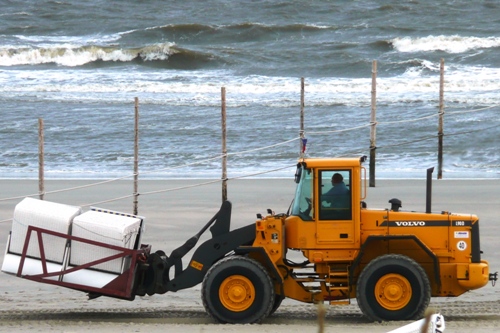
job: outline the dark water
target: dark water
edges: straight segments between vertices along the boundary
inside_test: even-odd
[[[498,178],[500,174],[500,4],[495,1],[447,1],[251,1],[1,1],[0,17],[0,96],[2,123],[0,130],[0,178],[29,178],[38,176],[38,118],[43,118],[45,126],[46,177],[67,178],[118,177],[131,174],[133,165],[134,96],[140,100],[140,169],[144,177],[220,177],[220,159],[210,159],[221,154],[221,86],[226,88],[228,127],[229,177],[235,177],[293,165],[298,157],[300,109],[300,78],[305,77],[305,125],[309,156],[368,155],[372,61],[377,60],[377,169],[380,177],[424,177],[426,168],[437,165],[437,136],[439,97],[439,61],[445,60],[444,178]],[[294,173],[292,167],[261,177],[287,177]]]

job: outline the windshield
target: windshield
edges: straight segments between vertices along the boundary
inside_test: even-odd
[[[292,215],[300,216],[304,220],[313,220],[313,214],[314,212],[312,208],[313,196],[313,192],[312,175],[311,170],[300,166],[303,170],[302,169],[300,180],[297,186],[292,209],[291,214]]]

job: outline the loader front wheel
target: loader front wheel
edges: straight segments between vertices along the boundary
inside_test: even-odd
[[[208,314],[219,322],[224,323],[244,324],[260,322],[269,315],[275,300],[275,294],[273,285],[269,274],[261,264],[254,260],[246,257],[238,256],[230,256],[222,259],[211,267],[206,274],[202,284],[202,298],[203,304]]]
[[[273,305],[269,314],[269,316],[270,316],[275,313],[280,306],[282,302],[284,299],[284,297],[280,295],[275,295],[275,299]]]
[[[390,254],[381,256],[371,261],[364,269],[361,273],[358,279],[356,292],[358,304],[363,313],[369,318],[375,321],[392,320],[405,320],[420,319],[423,315],[430,301],[431,293],[430,284],[425,270],[416,262],[407,256]]]

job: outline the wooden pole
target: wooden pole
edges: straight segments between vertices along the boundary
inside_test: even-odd
[[[369,175],[369,187],[375,187],[375,171],[376,149],[376,88],[377,66],[377,62],[373,60],[372,67],[372,79],[371,102],[371,116],[370,147]]]
[[[134,196],[133,203],[133,214],[136,215],[138,214],[138,195],[139,197],[138,188],[139,164],[138,156],[139,148],[138,140],[139,142],[139,101],[138,97],[135,97],[135,113],[134,136],[134,181],[133,192]]]
[[[40,200],[44,200],[45,189],[44,188],[44,122],[42,118],[39,118],[38,122],[39,126],[39,130],[38,133],[39,138],[38,142],[39,142],[38,148],[39,152],[39,196]]]
[[[301,79],[301,92],[300,113],[300,130],[299,134],[300,138],[300,143],[299,150],[300,148],[299,154],[300,158],[304,158],[304,150],[303,143],[302,139],[304,138],[304,116],[305,96],[305,81],[303,77]]]
[[[227,201],[227,159],[226,136],[226,91],[225,87],[221,87],[221,107],[222,129],[222,202]]]
[[[438,166],[437,179],[442,179],[442,175],[443,153],[443,129],[444,107],[444,60],[445,59],[441,58],[440,65],[440,76],[439,99],[439,111],[438,134]]]
[[[318,333],[324,333],[325,323],[326,308],[323,302],[319,302],[317,306],[318,318]]]

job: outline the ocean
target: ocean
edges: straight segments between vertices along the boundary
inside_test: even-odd
[[[0,178],[38,178],[38,119],[44,120],[45,179],[126,178],[134,173],[134,97],[139,99],[139,172],[141,178],[221,178],[221,88],[226,90],[228,177],[292,177],[299,153],[301,78],[305,80],[304,117],[307,157],[369,156],[372,65],[377,60],[377,147],[376,172],[378,178],[424,178],[428,167],[437,167],[440,59],[445,63],[443,178],[500,178],[500,3],[496,1],[404,1],[288,1],[194,0],[172,1],[94,1],[0,0],[0,110],[2,118],[0,129]]]

